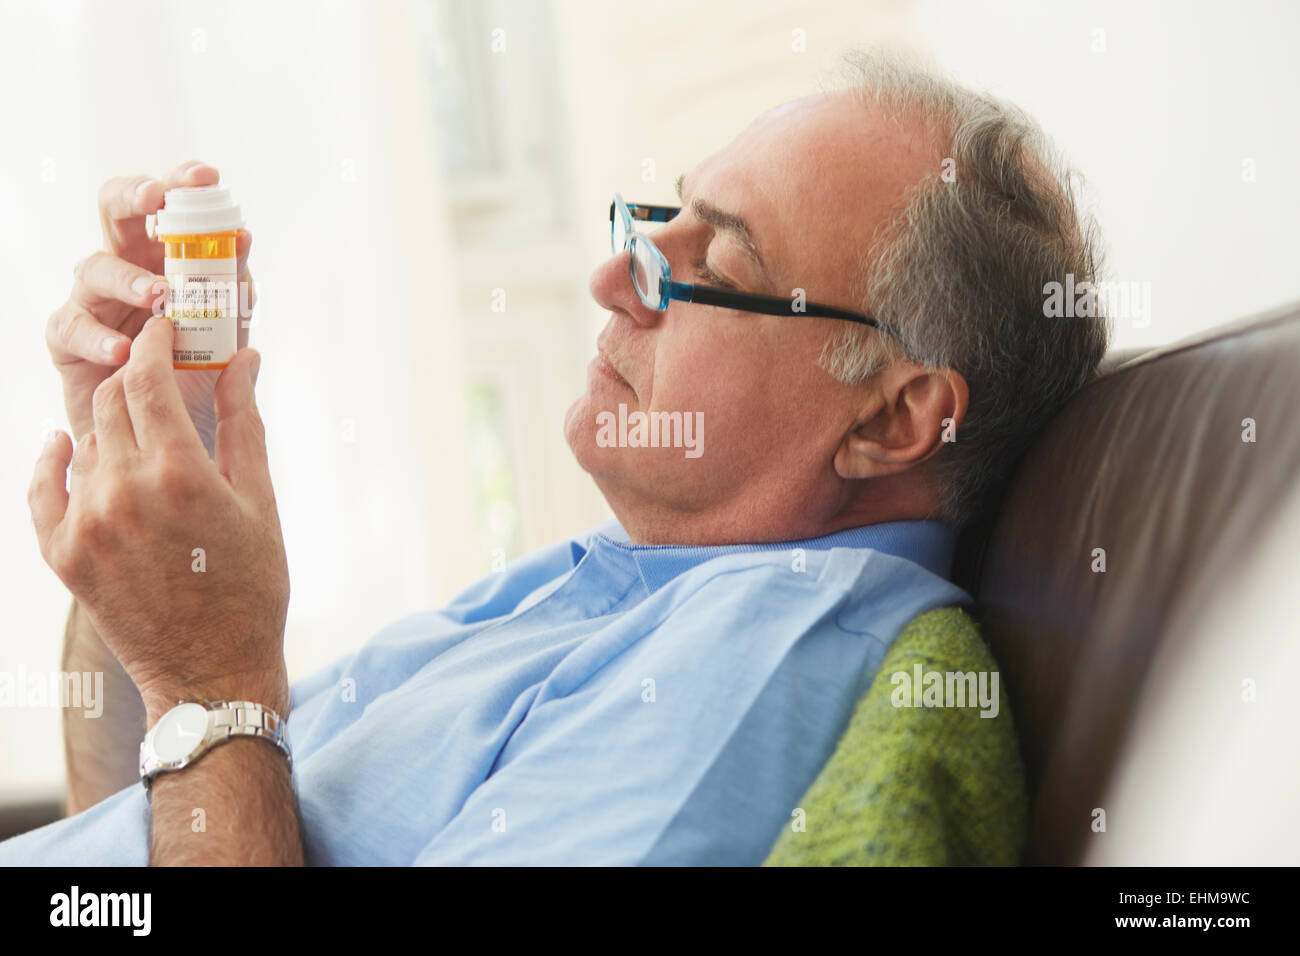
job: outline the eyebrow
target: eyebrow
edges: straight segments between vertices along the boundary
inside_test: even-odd
[[[723,210],[697,197],[689,206],[695,216],[716,230],[728,233],[738,240],[743,250],[749,255],[761,272],[765,281],[771,281],[749,226],[741,216]],[[681,174],[674,183],[679,200],[684,203],[683,188],[686,174]]]

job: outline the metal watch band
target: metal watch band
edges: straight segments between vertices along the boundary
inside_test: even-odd
[[[243,735],[258,736],[268,740],[280,748],[292,766],[292,757],[285,739],[285,721],[275,712],[256,703],[244,701],[204,701],[205,705],[212,711],[212,740],[209,747],[232,737]]]
[[[198,751],[179,768],[160,767],[148,768],[142,760],[141,773],[146,792],[150,790],[153,778],[159,774],[189,767],[215,746],[240,736],[252,736],[264,739],[278,747],[287,759],[292,770],[292,756],[285,738],[286,721],[272,710],[254,702],[244,701],[201,700],[191,702],[201,704],[209,713],[208,729]]]

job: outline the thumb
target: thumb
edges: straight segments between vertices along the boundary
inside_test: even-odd
[[[221,374],[216,384],[214,398],[216,424],[215,445],[215,461],[219,470],[237,490],[270,493],[270,482],[264,426],[255,402],[254,383],[260,364],[260,354],[252,347],[239,350]]]

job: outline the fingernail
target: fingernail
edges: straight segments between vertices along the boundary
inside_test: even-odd
[[[101,340],[100,347],[105,354],[110,355],[114,352],[116,345],[119,340],[113,336],[106,336]]]
[[[153,276],[144,275],[136,278],[131,285],[132,290],[138,295],[143,295],[148,293],[156,280]]]
[[[52,443],[56,440],[58,434],[58,430],[52,427],[49,427],[44,430],[42,438],[44,446]]]
[[[138,185],[135,192],[137,197],[141,196],[151,184],[152,184],[157,180],[148,179]]]
[[[260,371],[261,359],[260,352],[255,357],[251,366],[250,367],[250,382],[255,385]]]

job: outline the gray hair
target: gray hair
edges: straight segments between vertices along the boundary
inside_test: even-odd
[[[1054,150],[1037,124],[1019,108],[984,94],[975,93],[895,55],[854,52],[845,56],[851,89],[863,103],[918,122],[939,137],[947,159],[911,190],[902,207],[864,247],[854,294],[865,310],[892,326],[898,342],[860,326],[847,326],[828,340],[819,363],[846,385],[862,384],[902,356],[935,371],[954,369],[969,385],[969,407],[957,435],[926,463],[948,523],[960,526],[982,516],[1021,455],[1065,401],[1094,375],[1111,335],[1106,317],[1046,318],[1044,304],[1047,283],[1096,283],[1100,262],[1095,223],[1079,211],[1071,176],[1077,177]]]

